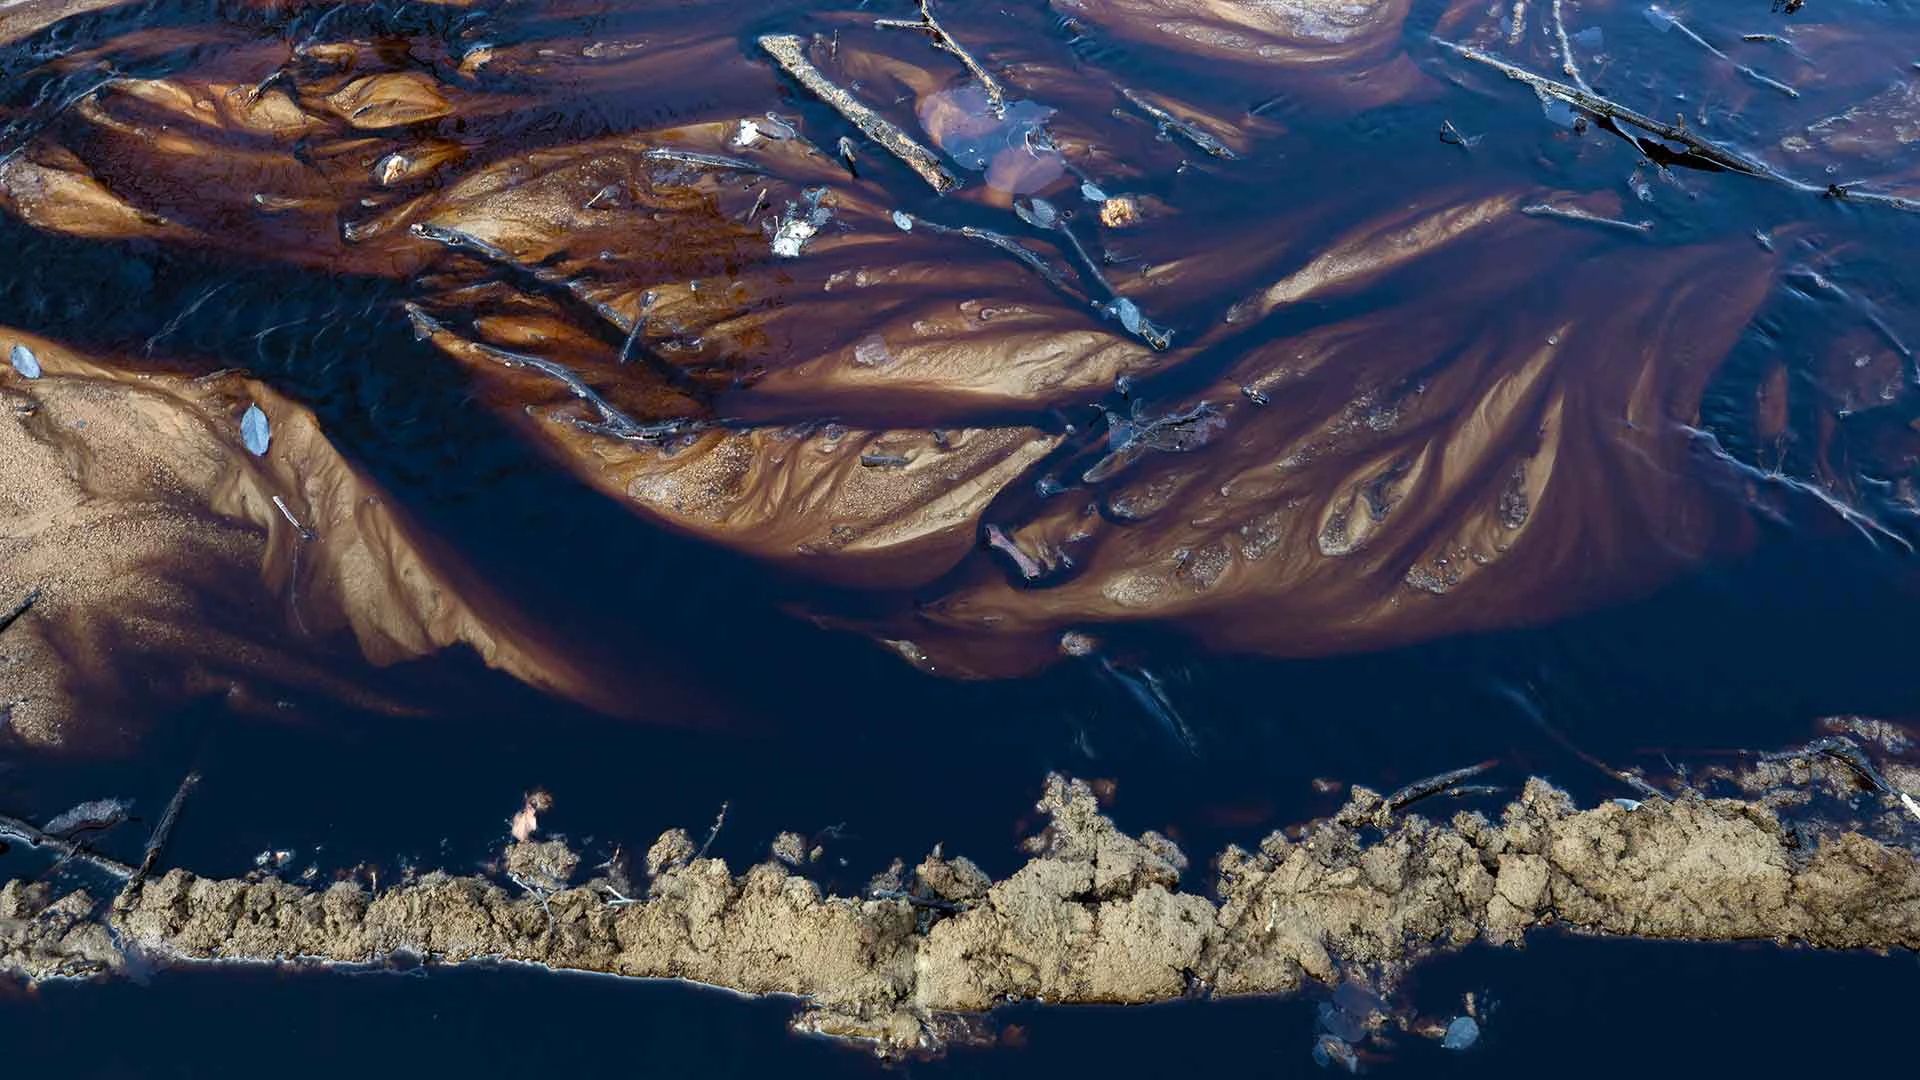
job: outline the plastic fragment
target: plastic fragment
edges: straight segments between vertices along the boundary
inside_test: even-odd
[[[903,211],[897,210],[892,212],[892,220],[896,227],[903,231],[912,231],[914,224],[912,216]]]
[[[271,434],[268,418],[257,404],[251,404],[243,415],[240,427],[243,444],[250,453],[257,457],[264,456],[268,451],[271,439]]]
[[[1107,193],[1091,182],[1083,182],[1080,189],[1082,196],[1089,201],[1097,203],[1104,202],[1108,199]]]
[[[41,364],[33,351],[24,344],[16,343],[12,348],[10,355],[10,364],[19,374],[28,379],[38,379],[42,372]]]

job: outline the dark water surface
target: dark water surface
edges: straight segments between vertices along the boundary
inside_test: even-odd
[[[1147,208],[1139,230],[1096,231],[1075,177],[1044,188],[1106,260],[1103,290],[1052,232],[1019,221],[973,172],[963,195],[940,196],[765,62],[759,33],[843,33],[814,59],[920,138],[915,106],[965,74],[916,36],[865,27],[903,4],[140,4],[74,17],[0,50],[7,109],[0,156],[80,165],[147,223],[87,229],[15,198],[0,222],[0,320],[127,372],[201,375],[236,367],[312,411],[333,450],[404,512],[440,559],[581,672],[594,693],[542,693],[457,648],[373,669],[344,634],[306,638],[277,610],[245,615],[260,640],[298,648],[364,698],[257,671],[265,710],[105,693],[67,750],[0,748],[0,810],[36,819],[105,793],[155,811],[189,768],[204,774],[168,857],[207,876],[244,872],[262,850],[291,849],[297,866],[473,869],[494,853],[524,789],[555,792],[549,825],[601,855],[731,810],[713,851],[743,865],[780,829],[835,835],[821,877],[842,892],[940,841],[997,874],[1018,866],[1017,829],[1049,768],[1118,780],[1120,825],[1164,830],[1196,855],[1335,808],[1315,777],[1382,787],[1492,757],[1500,784],[1546,774],[1586,801],[1624,793],[1567,749],[1649,769],[1804,741],[1825,715],[1920,716],[1911,652],[1920,471],[1918,215],[1818,188],[1920,196],[1919,25],[1911,3],[1819,2],[1788,15],[1757,1],[1567,4],[1565,26],[1594,90],[1768,161],[1813,192],[1641,148],[1432,42],[1462,40],[1565,79],[1541,0],[1510,41],[1511,7],[1416,1],[1401,21],[1291,68],[1242,41],[1171,48],[1143,6],[948,3],[941,16],[1023,96],[1046,103],[1065,160]],[[371,1071],[872,1075],[877,1064],[783,1030],[789,1006],[676,987],[508,971],[360,977],[178,970],[140,986],[58,986],[0,998],[0,1043],[15,1067],[95,1076]],[[1421,971],[1414,994],[1435,1012],[1471,989],[1499,1003],[1483,1045],[1459,1058],[1412,1039],[1397,1060],[1423,1075],[1878,1064],[1919,998],[1913,959],[1544,939],[1521,953],[1476,950]],[[1027,1043],[901,1067],[925,1075],[1311,1069],[1312,1001],[1008,1012]],[[837,524],[916,521],[918,493],[808,499],[810,473],[756,474],[716,518],[650,496],[675,469],[750,438],[752,455],[832,458],[835,493],[867,475],[828,426],[881,449],[952,428],[1048,444],[936,543],[815,544]],[[767,175],[625,189],[646,228],[596,232],[552,207],[459,203],[452,182],[617,135],[767,116],[793,121],[822,153],[775,160]],[[220,86],[333,77],[288,51],[297,43],[358,43],[366,69],[426,73],[455,100],[448,116],[364,130],[194,132],[124,91],[88,97],[102,73]],[[894,348],[968,302],[1015,313],[959,336],[989,372],[1024,371],[1040,338],[1102,335],[1083,365],[1011,394],[950,356],[878,390],[846,355],[878,334]],[[1488,199],[1583,209],[1613,224],[1520,213],[1399,262],[1362,243],[1366,272],[1254,314],[1262,293],[1340,245]],[[563,388],[470,351],[474,342],[566,364],[637,421],[710,425],[672,445],[603,439]],[[1149,452],[1111,482],[1094,472],[1135,401],[1148,417],[1209,403],[1228,417],[1207,445]],[[389,238],[420,219],[484,231],[525,214],[529,265],[509,269]],[[797,260],[773,259],[756,220],[831,185],[838,217]],[[1113,88],[1156,91],[1230,140],[1231,160],[1159,132]],[[625,317],[653,290],[680,307],[627,340],[545,275],[582,282]],[[1003,231],[1040,251],[1065,284],[925,222]],[[1030,581],[983,540],[987,524],[1072,560]],[[452,178],[373,183],[366,162],[445,153]],[[119,674],[188,663],[164,647],[115,639]],[[1128,295],[1174,345],[1150,353],[1107,304]],[[1456,581],[1471,542],[1504,521],[1526,535]],[[904,276],[845,301],[845,280],[893,262]],[[426,305],[457,342],[418,337],[403,304]],[[1261,515],[1285,512],[1276,555],[1257,561]],[[1062,632],[1088,632],[1095,654],[1061,661]],[[1120,387],[1098,350],[1139,350]],[[0,877],[40,872],[31,854],[0,855]],[[854,178],[831,158],[845,133],[859,140]],[[688,281],[740,290],[706,311]],[[912,641],[929,674],[874,641]],[[300,204],[264,214],[257,193]]]

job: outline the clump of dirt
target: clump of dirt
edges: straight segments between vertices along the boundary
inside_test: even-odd
[[[75,978],[118,973],[125,968],[125,957],[114,944],[107,926],[96,915],[97,903],[86,891],[74,891],[54,899],[50,885],[15,880],[0,887],[0,974],[10,974],[33,982],[57,978]]]
[[[1383,994],[1420,958],[1479,940],[1516,945],[1530,929],[1551,924],[1599,934],[1714,941],[1769,939],[1838,948],[1920,947],[1920,861],[1909,848],[1850,828],[1787,824],[1760,799],[1619,800],[1580,810],[1566,793],[1537,778],[1496,819],[1465,811],[1444,822],[1391,813],[1389,801],[1361,786],[1337,815],[1216,856],[1213,894],[1181,889],[1188,860],[1172,841],[1151,832],[1132,837],[1106,817],[1088,784],[1053,775],[1036,807],[1049,818],[1023,868],[996,882],[969,860],[935,851],[910,873],[898,862],[867,897],[829,896],[776,860],[733,874],[722,860],[698,858],[683,830],[667,832],[647,855],[652,882],[642,897],[620,876],[569,885],[580,860],[560,840],[510,845],[504,863],[517,888],[437,872],[377,895],[350,881],[317,891],[261,874],[250,880],[206,880],[179,869],[126,890],[106,913],[80,892],[54,901],[44,885],[9,884],[0,895],[0,967],[28,979],[119,971],[123,948],[160,958],[367,963],[402,954],[448,963],[498,957],[627,976],[686,979],[753,993],[788,993],[808,999],[800,1028],[875,1043],[884,1053],[922,1053],[977,1034],[977,1015],[1009,1001],[1138,1003],[1198,994],[1284,993],[1361,972]]]

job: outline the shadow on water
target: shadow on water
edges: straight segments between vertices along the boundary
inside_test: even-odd
[[[0,1004],[0,1033],[15,1061],[45,1053],[46,1066],[70,1077],[206,1077],[269,1069],[279,1077],[327,1077],[368,1069],[386,1075],[440,1070],[492,1077],[532,1075],[698,1077],[764,1076],[769,1069],[804,1078],[1141,1076],[1188,1072],[1222,1075],[1327,1076],[1310,1062],[1315,1002],[1247,999],[1128,1008],[1015,1006],[996,1013],[999,1045],[955,1050],[944,1060],[888,1066],[824,1041],[787,1034],[783,1025],[795,1005],[670,985],[509,969],[337,975],[183,969],[158,973],[150,985],[51,986]],[[1468,953],[1425,968],[1413,995],[1416,1010],[1445,1021],[1470,991],[1483,1003],[1484,1035],[1473,1049],[1455,1054],[1419,1038],[1364,1063],[1370,1071],[1426,1076],[1526,1077],[1550,1066],[1556,1076],[1601,1078],[1652,1067],[1726,1075],[1775,1076],[1853,1059],[1871,1032],[1897,1031],[1908,1015],[1912,995],[1888,992],[1884,957],[1808,953],[1783,964],[1768,950],[1542,937],[1524,952]]]

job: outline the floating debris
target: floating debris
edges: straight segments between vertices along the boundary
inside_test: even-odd
[[[783,219],[772,239],[770,246],[773,255],[788,258],[798,258],[806,242],[818,233],[818,227],[805,219],[795,218]]]
[[[904,211],[894,210],[891,216],[896,227],[902,231],[911,232],[914,226],[914,218]]]
[[[1608,217],[1592,213],[1576,206],[1561,206],[1549,204],[1535,204],[1522,207],[1520,213],[1538,217],[1552,217],[1573,221],[1600,225],[1645,234],[1652,232],[1653,223],[1649,221],[1632,222]]]
[[[1106,199],[1100,203],[1099,220],[1103,226],[1116,229],[1130,227],[1139,223],[1143,217],[1139,202],[1133,195],[1118,195]]]
[[[774,255],[785,258],[798,258],[804,247],[832,218],[831,209],[824,203],[828,193],[826,188],[811,188],[803,194],[807,205],[803,211],[800,204],[789,201],[785,215],[771,233],[770,248]]]
[[[35,353],[25,344],[17,343],[12,346],[9,359],[12,368],[26,379],[38,379],[42,373],[42,367]]]
[[[1082,182],[1080,190],[1082,197],[1093,203],[1103,203],[1108,200],[1108,195],[1100,188],[1090,181]]]
[[[1144,416],[1144,402],[1136,400],[1127,416],[1107,409],[1109,453],[1083,474],[1082,481],[1090,484],[1102,482],[1126,468],[1148,451],[1187,452],[1205,445],[1227,424],[1218,408],[1204,401],[1183,412],[1152,418]]]
[[[263,457],[268,451],[271,440],[271,433],[268,418],[262,409],[256,404],[250,404],[241,419],[240,428],[243,445],[254,457]]]
[[[1484,136],[1480,135],[1468,136],[1461,133],[1450,120],[1445,120],[1439,136],[1441,141],[1448,144],[1460,146],[1464,150],[1470,150],[1480,142]]]
[[[739,148],[747,148],[766,138],[756,121],[752,119],[743,119],[739,121],[736,133],[730,141],[730,145]]]

